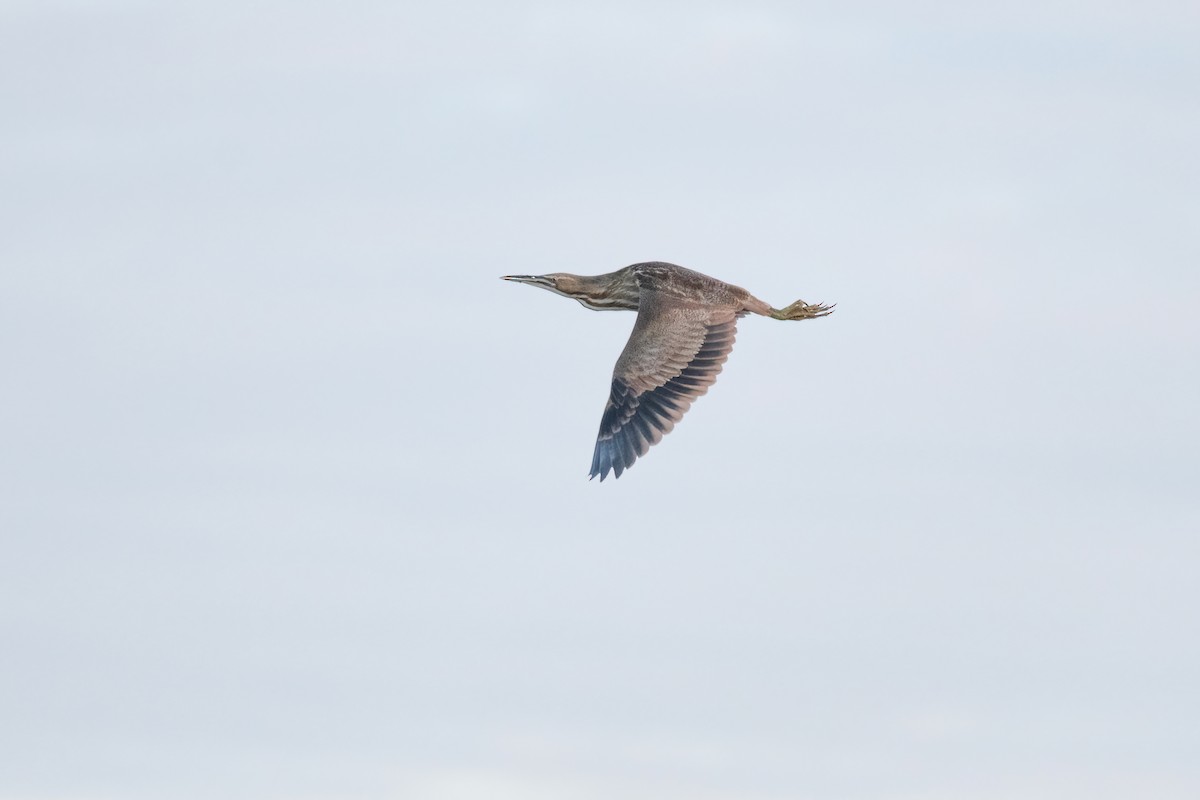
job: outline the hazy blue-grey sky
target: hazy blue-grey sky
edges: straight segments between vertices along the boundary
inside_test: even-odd
[[[1200,146],[1200,10],[1194,2],[794,3],[196,3],[7,1],[0,14],[0,797],[15,800],[142,798],[552,800],[1184,800],[1200,796],[1200,546]],[[505,273],[604,272],[652,258],[673,261],[744,286],[777,306],[798,298],[839,303],[833,317],[797,325],[747,318],[722,378],[668,438],[619,481],[585,480],[612,367],[634,321],[496,279]]]

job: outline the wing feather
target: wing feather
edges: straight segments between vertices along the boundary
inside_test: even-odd
[[[644,288],[638,318],[630,338],[615,367],[610,395],[602,417],[590,474],[604,480],[611,470],[617,478],[675,426],[698,397],[704,394],[715,381],[734,344],[737,318],[732,308],[713,309],[679,302]]]

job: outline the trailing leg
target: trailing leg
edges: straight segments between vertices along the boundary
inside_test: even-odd
[[[822,317],[832,313],[835,305],[815,304],[809,304],[799,300],[782,309],[770,309],[769,316],[775,319],[784,320],[801,320]]]

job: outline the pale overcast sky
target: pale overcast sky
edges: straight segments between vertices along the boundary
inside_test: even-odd
[[[1189,2],[638,3],[110,2],[7,0],[0,8],[0,790],[1,799],[530,800],[1190,800],[1200,795],[1200,465],[1200,6]],[[617,482],[586,480],[612,367],[634,321],[496,278],[507,273],[599,272],[661,258],[743,285],[776,306],[798,299],[839,303],[833,317],[795,324],[748,317],[722,378],[669,436]]]

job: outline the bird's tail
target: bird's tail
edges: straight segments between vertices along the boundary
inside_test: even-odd
[[[781,320],[801,320],[822,317],[831,314],[836,304],[827,305],[819,303],[815,304],[809,304],[801,300],[799,300],[782,309],[770,309],[770,317]]]

